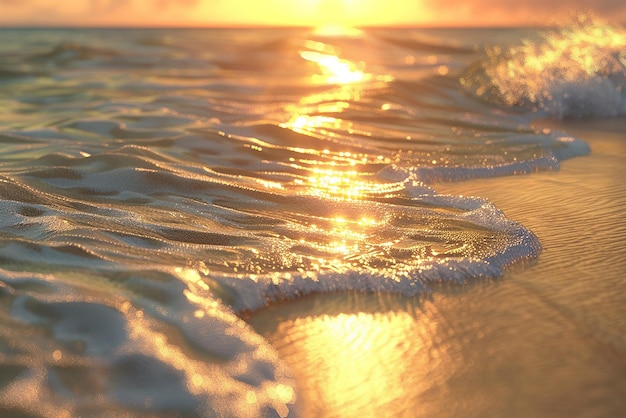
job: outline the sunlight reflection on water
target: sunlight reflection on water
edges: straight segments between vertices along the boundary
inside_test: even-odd
[[[348,297],[339,313],[320,313],[314,298],[305,300],[304,304],[310,311],[310,315],[285,318],[272,333],[271,338],[290,364],[298,364],[296,379],[306,383],[306,393],[301,393],[303,404],[308,406],[303,416],[334,416],[333,411],[341,411],[342,416],[373,416],[384,411],[391,416],[405,416],[409,411],[403,399],[413,399],[417,396],[425,398],[429,392],[446,390],[440,384],[460,366],[448,350],[454,348],[440,344],[444,338],[438,311],[430,302],[423,305],[423,314],[398,310],[370,311],[362,300],[358,302]],[[374,302],[377,296],[363,296],[371,306],[384,305],[391,301],[383,297]],[[274,309],[270,309],[253,319],[253,323],[268,324],[264,316],[271,316]],[[423,404],[419,413],[428,412],[428,406]]]

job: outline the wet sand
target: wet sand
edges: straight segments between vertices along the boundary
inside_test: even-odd
[[[276,304],[247,316],[246,320],[275,347],[296,378],[301,416],[308,417],[329,416],[494,417],[626,417],[626,174],[626,118],[545,123],[589,142],[592,154],[564,162],[560,171],[435,185],[435,189],[442,193],[482,196],[494,202],[508,217],[535,231],[543,246],[542,255],[529,265],[512,267],[501,279],[439,288],[422,298],[405,298],[397,295],[345,293],[310,296],[299,300]]]

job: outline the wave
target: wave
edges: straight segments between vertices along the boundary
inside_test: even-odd
[[[571,24],[540,33],[538,39],[525,39],[519,46],[495,46],[487,48],[484,58],[471,67],[461,78],[462,84],[470,91],[480,97],[497,104],[509,107],[519,107],[555,117],[616,116],[626,114],[626,32],[621,28],[609,25],[588,14],[579,14]]]

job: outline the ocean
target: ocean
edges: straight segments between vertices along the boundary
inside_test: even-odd
[[[625,231],[626,115],[626,29],[582,16],[559,27],[492,29],[363,29],[336,33],[307,29],[0,29],[0,416],[49,417],[100,416],[165,417],[358,416],[617,416],[626,411]]]

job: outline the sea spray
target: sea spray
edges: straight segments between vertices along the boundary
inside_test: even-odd
[[[495,45],[486,48],[484,57],[467,71],[461,78],[462,85],[478,96],[503,106],[519,107],[555,117],[613,116],[626,114],[626,30],[610,25],[589,14],[578,14],[570,24],[540,32],[538,39],[524,39],[519,45],[509,46]]]

